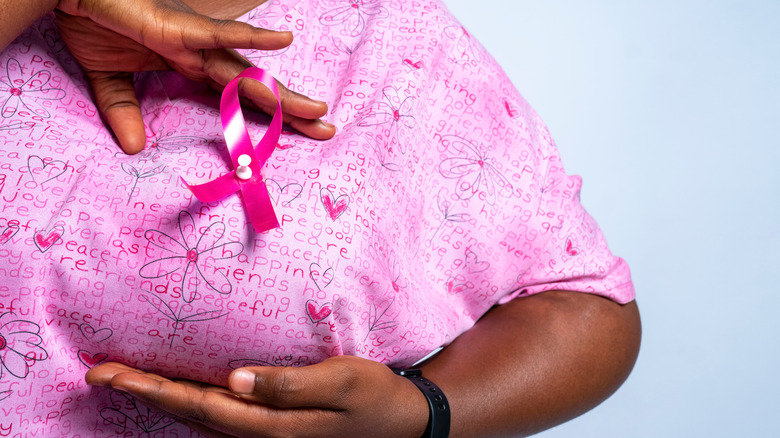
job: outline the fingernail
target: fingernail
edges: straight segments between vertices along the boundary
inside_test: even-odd
[[[237,370],[232,375],[230,381],[230,386],[233,392],[240,394],[249,394],[254,391],[255,383],[255,375],[251,372],[247,370]]]

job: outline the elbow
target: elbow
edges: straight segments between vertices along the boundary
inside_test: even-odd
[[[641,319],[636,301],[632,301],[615,309],[614,321],[610,324],[612,327],[613,351],[611,360],[615,361],[615,374],[614,388],[612,392],[616,391],[626,380],[635,366],[640,350],[642,333],[641,324]]]
[[[590,369],[594,387],[600,389],[594,392],[601,394],[596,400],[598,404],[616,392],[629,377],[637,361],[640,349],[642,333],[640,314],[635,300],[623,305],[606,300],[601,301],[591,315],[586,316],[590,320],[591,338],[593,355]]]
[[[561,346],[564,366],[569,372],[560,380],[568,387],[567,396],[574,400],[581,400],[580,404],[575,403],[567,417],[573,418],[595,407],[616,392],[628,378],[634,368],[639,354],[642,334],[640,314],[635,301],[624,304],[619,304],[604,298],[591,295],[569,293],[556,298],[567,303],[566,307],[574,310],[558,322],[568,329],[568,341],[562,342]]]

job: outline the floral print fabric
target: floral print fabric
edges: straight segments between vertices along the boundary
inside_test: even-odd
[[[0,276],[0,436],[190,436],[187,428],[144,408],[131,397],[103,389],[87,389],[82,377],[89,368],[110,359],[166,375],[223,384],[231,369],[246,365],[303,366],[340,354],[358,355],[396,367],[408,366],[471,327],[491,306],[552,289],[599,294],[622,303],[634,299],[627,263],[611,254],[597,225],[579,203],[580,178],[566,175],[548,130],[477,41],[437,1],[333,0],[271,0],[242,18],[258,26],[295,32],[294,45],[278,52],[245,51],[246,56],[290,88],[329,103],[327,119],[338,126],[336,138],[320,143],[286,130],[262,172],[282,227],[255,234],[236,195],[209,205],[196,201],[181,182],[208,182],[230,169],[219,118],[217,93],[167,72],[136,75],[136,85],[147,125],[147,148],[135,157],[122,154],[97,113],[80,70],[63,46],[50,16],[40,21],[0,54],[0,155]],[[246,113],[251,136],[261,137],[269,117]]]

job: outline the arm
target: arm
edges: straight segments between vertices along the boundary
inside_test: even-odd
[[[453,422],[451,432],[452,437],[478,437],[527,435],[557,425],[592,408],[616,390],[629,374],[637,355],[640,336],[639,316],[635,302],[622,306],[597,296],[568,292],[549,292],[513,301],[494,309],[423,368],[425,376],[442,388],[450,402]],[[120,389],[206,433],[227,433],[233,436],[330,436],[419,437],[425,428],[428,415],[426,402],[417,388],[406,379],[395,375],[385,366],[356,357],[336,357],[312,366],[297,368],[273,367],[254,367],[233,371],[228,386],[242,399],[225,394],[224,390],[175,382],[118,364],[106,364],[93,368],[87,375],[87,383]]]
[[[24,30],[34,22],[47,13],[53,11],[59,0],[30,0],[26,1],[10,0],[0,0],[0,52]]]
[[[641,334],[639,315],[635,301],[622,306],[598,296],[568,292],[548,292],[529,297],[517,299],[491,310],[470,330],[465,333],[422,368],[425,376],[440,386],[449,399],[452,415],[452,436],[463,437],[509,436],[533,434],[569,420],[593,408],[614,392],[628,376],[637,357]]]

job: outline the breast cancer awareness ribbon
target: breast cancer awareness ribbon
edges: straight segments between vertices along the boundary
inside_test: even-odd
[[[278,89],[275,79],[264,70],[256,67],[249,67],[227,84],[221,96],[220,113],[225,139],[234,170],[207,183],[195,185],[188,184],[182,176],[182,181],[198,200],[206,203],[218,201],[239,191],[245,208],[255,231],[261,232],[279,227],[279,225],[261,170],[278,143],[282,128],[282,112]],[[238,92],[238,83],[241,78],[253,79],[263,84],[271,90],[277,99],[276,109],[267,131],[255,147],[251,141],[240,104]]]

